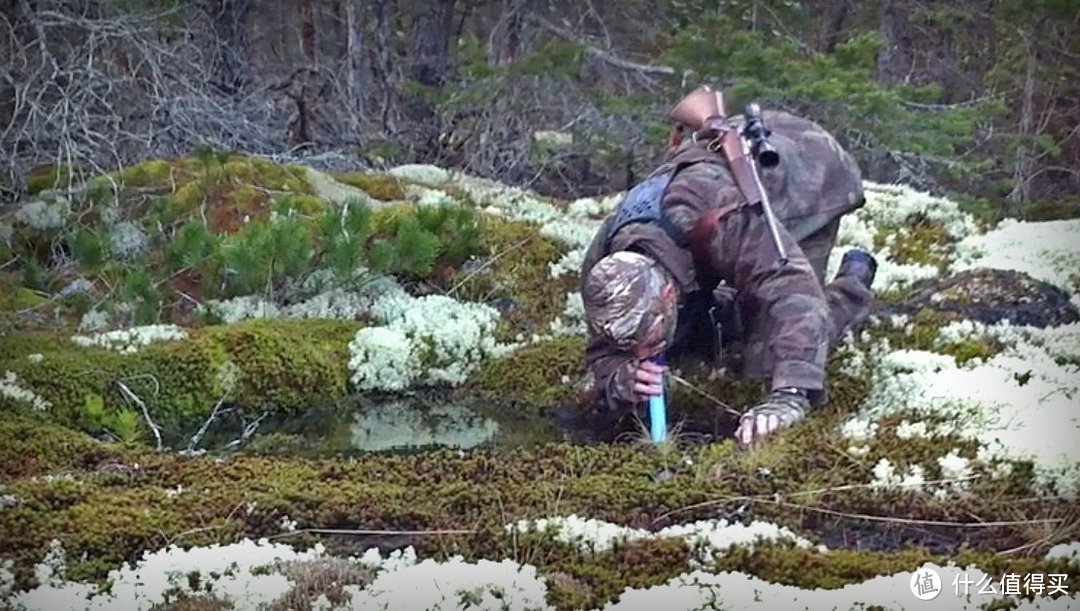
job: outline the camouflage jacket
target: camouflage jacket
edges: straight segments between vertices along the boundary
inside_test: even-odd
[[[764,119],[771,132],[770,140],[780,154],[781,162],[775,167],[761,170],[761,178],[778,221],[796,242],[801,242],[839,217],[861,207],[865,202],[860,170],[856,162],[831,135],[814,122],[779,111],[764,111]],[[662,202],[663,213],[683,232],[689,234],[703,212],[710,208],[744,200],[721,154],[709,151],[704,143],[688,141],[668,155],[668,159],[655,173],[676,169]],[[625,226],[612,237],[608,251],[636,250],[654,257],[675,277],[683,296],[715,287],[718,270],[702,269],[687,249],[679,248],[662,228],[654,224],[637,223]],[[585,354],[591,380],[585,384],[590,399],[604,398],[617,403],[627,398],[612,396],[612,388],[626,388],[626,384],[613,384],[613,376],[624,374],[627,355],[618,353],[595,337],[589,337]],[[605,255],[605,239],[613,219],[613,214],[605,219],[585,255],[581,273],[582,280],[597,261]],[[741,128],[742,117],[734,117],[733,121]],[[710,244],[710,248],[719,249],[719,244]]]

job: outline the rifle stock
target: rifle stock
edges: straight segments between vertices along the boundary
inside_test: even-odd
[[[761,178],[745,133],[740,133],[728,120],[724,105],[724,96],[703,85],[682,100],[671,113],[671,119],[690,128],[695,138],[710,140],[710,147],[715,151],[717,147],[727,161],[737,186],[746,199],[746,203],[758,208],[758,212],[764,219],[781,265],[787,263],[787,252],[780,238],[780,223],[773,213],[768,194],[761,182]],[[771,151],[770,166],[779,163],[779,156]],[[760,123],[760,117],[746,117],[747,121],[754,119]],[[759,139],[764,139],[764,135],[758,134]],[[758,124],[759,131],[765,126]]]

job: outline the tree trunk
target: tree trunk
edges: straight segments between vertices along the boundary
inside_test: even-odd
[[[397,131],[395,114],[396,96],[396,80],[393,70],[393,50],[390,43],[391,33],[388,11],[389,0],[372,0],[373,4],[375,25],[372,64],[375,77],[381,96],[381,120],[384,131],[388,134],[393,134]]]
[[[312,66],[316,65],[316,29],[314,7],[314,0],[300,0],[300,32],[301,52],[308,64]]]
[[[851,0],[839,0],[828,4],[828,8],[824,12],[819,49],[825,53],[832,53],[837,45],[842,41],[843,30],[848,17],[854,9]]]
[[[364,99],[365,87],[363,70],[364,66],[362,52],[364,45],[364,29],[366,0],[345,0],[346,44],[345,52],[346,62],[346,86],[349,99],[350,115],[350,135],[358,138],[360,129],[360,120],[364,112]]]
[[[1022,203],[1030,200],[1030,185],[1029,180],[1034,160],[1024,141],[1034,136],[1035,111],[1034,107],[1037,61],[1036,52],[1033,44],[1029,39],[1026,43],[1026,53],[1027,57],[1024,83],[1018,127],[1018,136],[1021,144],[1017,147],[1014,171],[1014,184],[1008,196],[1009,201],[1013,203]]]
[[[449,56],[449,48],[452,31],[455,0],[431,0],[427,3],[415,2],[408,37],[408,55],[409,77],[425,86],[438,87],[444,83],[450,67]]]
[[[491,33],[488,40],[487,60],[489,65],[497,66],[512,63],[520,56],[522,49],[522,40],[523,26],[529,10],[529,0],[503,0],[503,12]]]
[[[885,42],[885,48],[878,57],[877,68],[878,81],[884,83],[908,82],[914,67],[914,44],[911,27],[909,20],[911,12],[906,0],[884,0],[880,20],[880,30]]]

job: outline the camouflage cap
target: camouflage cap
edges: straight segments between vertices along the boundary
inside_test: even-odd
[[[582,284],[582,298],[588,330],[594,335],[602,337],[623,350],[632,350],[643,342],[665,340],[669,342],[674,333],[676,316],[673,279],[657,261],[641,254],[627,251],[619,251],[600,259],[592,268]]]

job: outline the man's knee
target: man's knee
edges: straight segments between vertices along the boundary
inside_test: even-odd
[[[777,358],[818,362],[822,360],[822,352],[828,344],[830,322],[827,306],[822,298],[816,295],[800,293],[791,293],[773,302],[769,312],[769,318],[774,328],[771,340],[773,352]]]

